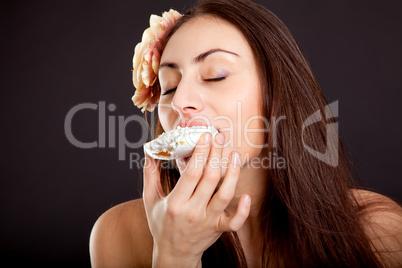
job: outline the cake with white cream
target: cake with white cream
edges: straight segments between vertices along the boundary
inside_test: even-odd
[[[157,159],[166,160],[170,160],[187,157],[191,155],[198,141],[202,134],[207,132],[211,133],[214,138],[218,131],[214,126],[199,126],[187,127],[181,128],[180,125],[177,129],[167,132],[163,133],[153,140],[145,144],[144,145],[144,149],[147,154],[153,158]]]

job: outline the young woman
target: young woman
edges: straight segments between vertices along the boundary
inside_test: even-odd
[[[201,136],[191,158],[177,159],[169,164],[146,156],[143,198],[124,203],[109,210],[98,219],[91,235],[91,260],[93,267],[327,267],[400,267],[402,263],[402,208],[388,198],[372,192],[360,190],[354,185],[343,147],[334,129],[328,105],[319,88],[306,61],[291,34],[282,22],[268,10],[248,0],[206,0],[182,16],[172,10],[160,18],[151,16],[151,28],[144,33],[143,42],[136,47],[133,78],[136,91],[133,102],[142,109],[152,111],[158,101],[158,123],[157,134],[175,129],[179,126],[212,125],[221,132],[213,139],[209,133]],[[323,113],[313,126],[305,127],[308,118]]]

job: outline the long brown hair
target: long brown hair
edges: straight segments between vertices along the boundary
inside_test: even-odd
[[[286,120],[277,125],[275,136],[277,145],[273,147],[273,128],[266,135],[266,142],[269,150],[286,159],[286,169],[270,169],[270,183],[267,196],[260,212],[260,226],[263,233],[263,252],[261,262],[263,267],[377,267],[382,265],[375,255],[358,215],[361,209],[351,192],[354,187],[350,166],[343,146],[337,134],[327,141],[327,124],[335,123],[333,119],[323,116],[320,122],[302,132],[303,122],[316,111],[326,114],[324,108],[328,105],[312,73],[309,65],[292,35],[283,22],[267,9],[249,0],[205,0],[187,12],[169,31],[165,37],[165,44],[180,26],[196,16],[211,15],[227,21],[237,27],[246,38],[254,54],[259,73],[262,96],[261,110],[267,119],[286,116]],[[202,263],[207,267],[215,265],[222,267],[233,265],[239,267],[247,267],[246,259],[236,232],[227,232],[204,253]],[[324,152],[328,143],[338,142],[338,157],[336,166],[321,162],[303,147],[302,140],[309,146],[320,152]],[[161,163],[161,182],[167,194],[172,190],[180,175],[172,162],[169,169]],[[159,121],[155,135],[164,132]]]

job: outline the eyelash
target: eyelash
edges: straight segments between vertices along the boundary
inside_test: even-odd
[[[218,78],[214,78],[204,79],[205,82],[218,82],[223,80],[227,77],[216,77]]]
[[[176,86],[175,88],[167,90],[166,92],[161,95],[167,95],[172,92],[176,90],[177,88]]]
[[[213,78],[205,79],[202,81],[209,82],[218,82],[223,80],[227,77],[216,77],[218,78]],[[161,95],[167,95],[176,90],[178,88],[176,87],[168,90],[164,93]]]

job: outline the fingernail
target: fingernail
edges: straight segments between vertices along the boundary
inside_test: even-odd
[[[243,200],[245,206],[250,206],[251,204],[251,199],[249,195],[246,195]]]
[[[224,138],[223,134],[217,134],[216,139],[217,140],[219,144],[223,145],[224,143]]]
[[[208,133],[206,133],[205,135],[204,133],[203,142],[205,144],[209,144],[210,142],[210,136],[212,136]]]
[[[233,152],[232,155],[232,163],[236,164],[240,164],[240,160],[239,155],[237,152]]]

